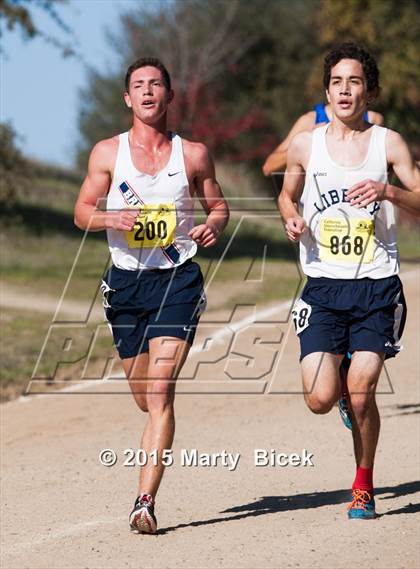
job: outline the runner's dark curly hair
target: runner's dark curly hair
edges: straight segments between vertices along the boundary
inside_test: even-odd
[[[331,76],[331,70],[341,59],[354,59],[358,61],[362,64],[363,69],[366,80],[367,88],[368,92],[374,92],[379,90],[379,72],[376,61],[371,54],[360,46],[352,42],[345,42],[334,47],[326,56],[324,60],[324,74],[323,81],[325,89],[328,89]]]

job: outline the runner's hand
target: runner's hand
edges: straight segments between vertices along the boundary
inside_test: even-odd
[[[293,242],[297,242],[306,229],[306,223],[304,219],[300,216],[295,216],[297,217],[292,217],[288,218],[285,224],[285,228],[288,239]]]
[[[386,184],[368,179],[356,184],[350,188],[346,195],[346,200],[350,202],[350,205],[354,206],[359,209],[364,207],[376,201],[381,201],[385,199]]]
[[[108,212],[106,220],[106,226],[108,229],[112,229],[120,231],[131,231],[139,214],[139,210],[133,210],[124,210],[113,212]]]
[[[198,244],[206,248],[211,246],[215,244],[219,233],[213,228],[205,224],[201,224],[196,226],[190,231],[188,235]]]

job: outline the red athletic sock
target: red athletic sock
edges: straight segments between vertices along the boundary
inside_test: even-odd
[[[369,468],[357,467],[356,474],[352,487],[353,490],[358,489],[367,491],[371,493],[373,490],[373,468]]]

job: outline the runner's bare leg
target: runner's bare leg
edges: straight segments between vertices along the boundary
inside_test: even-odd
[[[372,468],[380,429],[380,418],[375,398],[376,387],[383,364],[384,354],[369,352],[356,352],[352,356],[351,363],[347,379],[348,388],[354,422],[352,431],[354,446],[354,452],[357,466],[364,468]]]
[[[141,448],[147,453],[148,459],[147,464],[140,469],[139,494],[147,493],[155,497],[165,468],[161,461],[162,451],[171,448],[175,430],[174,401],[176,380],[188,354],[191,344],[177,338],[169,337],[161,337],[149,340],[149,359],[147,369],[147,380],[146,407],[148,411],[148,417],[141,441]],[[157,465],[150,457],[150,453],[157,449]],[[144,405],[144,394],[138,394],[139,401]]]
[[[134,398],[138,406],[142,411],[147,412],[147,376],[149,360],[149,352],[144,352],[135,357],[125,359],[122,361],[125,374],[127,378]]]
[[[301,363],[305,402],[312,412],[319,414],[323,414],[328,413],[341,396],[341,383],[339,369],[341,361],[343,356],[330,353],[320,352],[314,352],[304,357]]]

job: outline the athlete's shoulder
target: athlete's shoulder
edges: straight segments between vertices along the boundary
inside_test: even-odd
[[[402,135],[398,132],[388,128],[382,127],[376,125],[376,129],[381,129],[381,131],[385,131],[385,142],[387,151],[392,148],[404,147],[408,145],[407,144]]]
[[[294,166],[298,166],[302,167],[306,170],[311,152],[313,135],[313,131],[304,131],[297,134],[292,139],[287,152],[287,168],[289,169]]]
[[[91,153],[100,156],[104,156],[109,155],[115,153],[118,149],[119,139],[119,135],[98,141],[94,146]]]
[[[407,143],[401,134],[394,130],[382,127],[376,127],[386,130],[385,137],[385,142],[386,154],[388,162],[393,163],[400,157],[405,154],[409,153],[408,145]]]
[[[204,143],[191,141],[182,137],[184,159],[186,168],[187,177],[191,181],[198,177],[200,178],[205,177],[215,177],[215,167],[213,159],[208,148]]]
[[[188,159],[195,160],[204,160],[209,158],[210,154],[208,147],[203,143],[201,142],[191,141],[182,137],[182,141],[184,154]]]
[[[313,131],[302,131],[294,136],[291,141],[289,149],[291,153],[296,152],[306,151],[311,148],[313,136]]]
[[[209,149],[204,143],[192,141],[182,138],[184,158],[189,176],[194,176],[204,172],[213,171],[214,165]]]
[[[386,132],[386,140],[394,143],[400,141],[404,141],[404,139],[400,133],[396,131],[389,128],[383,127],[376,125],[376,128]]]
[[[91,152],[89,160],[89,165],[95,167],[103,169],[112,169],[115,162],[116,156],[118,151],[119,137],[117,134],[116,136],[98,141],[94,146]]]

